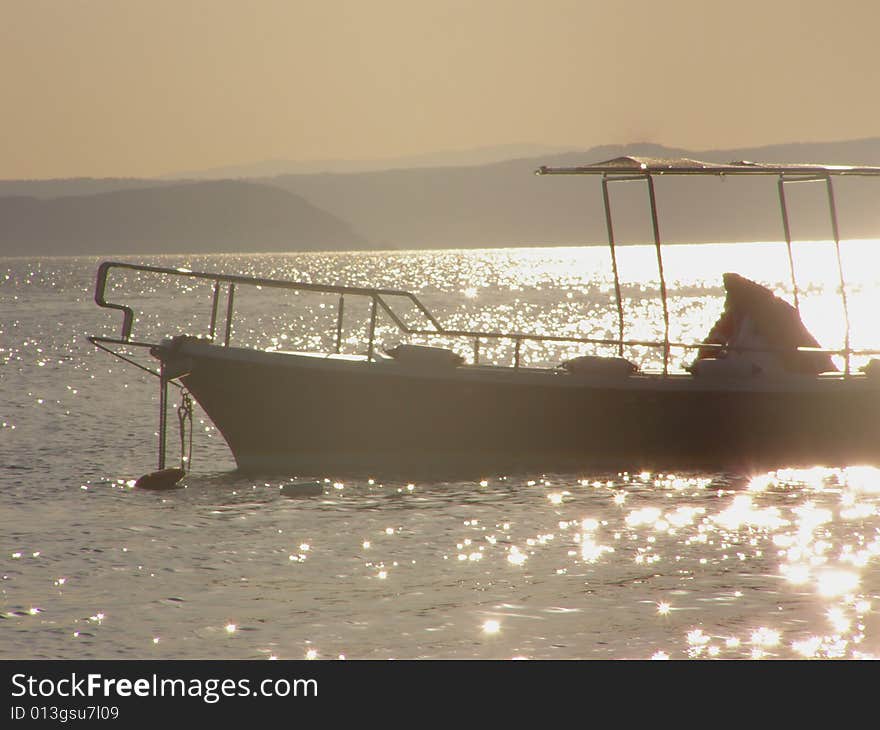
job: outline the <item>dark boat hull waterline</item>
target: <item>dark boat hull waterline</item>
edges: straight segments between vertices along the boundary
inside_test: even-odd
[[[630,470],[725,471],[750,474],[786,467],[880,465],[880,379],[872,376],[799,376],[740,378],[698,377],[691,375],[588,375],[549,369],[538,370],[465,365],[458,367],[425,367],[391,361],[380,362],[216,346],[204,341],[180,337],[153,349],[170,375],[185,385],[223,435],[241,470],[329,476],[353,475],[409,478],[470,475],[474,477],[521,471]]]

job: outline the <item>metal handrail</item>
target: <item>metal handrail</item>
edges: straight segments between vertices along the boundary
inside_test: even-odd
[[[337,352],[340,345],[344,307],[342,303],[345,295],[369,297],[385,311],[398,327],[406,331],[410,330],[386,302],[384,297],[400,297],[406,299],[418,309],[438,332],[444,329],[423,303],[413,293],[403,290],[318,284],[294,281],[237,275],[193,271],[182,268],[171,268],[111,261],[104,261],[99,266],[96,279],[95,300],[99,306],[124,312],[122,330],[118,343],[129,343],[134,320],[134,311],[128,306],[106,301],[106,285],[109,272],[115,268],[196,279],[214,281],[209,338],[213,341],[216,335],[217,314],[221,283],[228,283],[224,346],[229,345],[234,307],[235,288],[237,284],[318,293],[336,293],[340,295],[339,320],[337,324]]]
[[[170,268],[120,262],[108,261],[100,263],[96,279],[95,300],[99,306],[124,312],[120,338],[93,336],[89,338],[93,343],[107,343],[146,347],[150,344],[130,339],[135,316],[133,310],[125,305],[106,301],[106,287],[109,270],[116,268],[189,278],[214,281],[209,336],[212,342],[216,335],[216,323],[221,283],[228,284],[224,346],[229,347],[236,285],[243,285],[320,293],[339,293],[339,304],[336,328],[336,352],[340,353],[345,295],[371,298],[367,361],[373,361],[376,326],[379,308],[386,313],[399,330],[406,335],[473,339],[474,364],[479,364],[480,341],[486,339],[514,341],[514,368],[521,366],[521,346],[524,341],[565,344],[579,344],[616,347],[621,354],[624,347],[639,347],[662,348],[664,352],[664,375],[667,371],[668,354],[669,348],[769,352],[786,352],[781,348],[735,347],[714,343],[690,343],[669,341],[667,333],[663,341],[548,335],[514,332],[458,330],[444,327],[416,295],[405,290],[318,284],[285,280],[193,271],[180,268]],[[413,304],[425,317],[433,329],[408,326],[394,311],[385,299],[391,297],[401,297]],[[853,354],[866,355],[880,354],[877,350],[853,350],[848,347],[842,350],[808,347],[798,347],[799,351],[846,356]]]

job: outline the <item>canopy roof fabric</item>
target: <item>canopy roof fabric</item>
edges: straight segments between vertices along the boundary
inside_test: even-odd
[[[768,175],[817,176],[821,177],[847,175],[880,176],[880,167],[839,165],[761,163],[747,161],[736,161],[728,163],[713,163],[686,158],[668,159],[645,157],[624,156],[601,162],[575,167],[549,167],[543,166],[535,172],[540,175],[553,174],[659,175]]]

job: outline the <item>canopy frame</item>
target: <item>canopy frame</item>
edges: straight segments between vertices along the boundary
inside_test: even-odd
[[[740,161],[723,164],[704,162],[687,158],[667,159],[640,157],[620,157],[607,161],[578,167],[541,167],[535,173],[541,175],[600,175],[601,179],[606,228],[611,258],[618,322],[619,342],[618,353],[622,355],[625,325],[615,238],[608,183],[613,182],[646,181],[648,190],[650,211],[660,286],[660,294],[664,321],[663,372],[667,374],[670,348],[668,301],[662,255],[662,244],[654,184],[654,176],[677,175],[701,175],[705,176],[752,175],[776,176],[779,201],[789,265],[795,309],[800,313],[800,298],[793,253],[793,241],[785,189],[786,184],[810,182],[825,183],[838,274],[839,288],[844,324],[844,373],[848,375],[851,369],[851,332],[846,283],[841,253],[839,224],[832,179],[836,176],[859,176],[880,177],[880,166],[821,165],[809,164],[768,164]]]

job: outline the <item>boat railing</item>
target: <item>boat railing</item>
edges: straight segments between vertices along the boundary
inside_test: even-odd
[[[150,348],[156,344],[132,338],[135,316],[134,311],[129,305],[108,301],[107,296],[108,277],[113,268],[173,277],[208,281],[213,283],[207,339],[213,343],[218,337],[218,328],[222,330],[222,346],[229,348],[235,311],[236,288],[244,286],[338,295],[334,340],[335,353],[341,353],[343,340],[343,321],[346,297],[361,297],[371,300],[367,340],[367,361],[374,361],[379,313],[383,311],[402,334],[416,337],[462,339],[471,341],[474,365],[480,364],[481,342],[488,340],[506,340],[513,343],[513,368],[522,367],[522,345],[528,342],[611,347],[622,354],[625,348],[655,348],[663,351],[665,375],[670,349],[699,350],[782,351],[756,347],[735,347],[702,342],[694,343],[669,341],[667,331],[662,341],[631,339],[549,335],[515,332],[462,330],[445,327],[416,295],[406,290],[335,285],[248,276],[193,271],[185,268],[172,268],[113,261],[105,261],[100,264],[96,278],[95,301],[101,307],[122,312],[122,325],[119,337],[91,336],[88,340],[105,350],[108,344]],[[424,318],[428,326],[417,327],[407,324],[390,303],[395,299],[401,299],[412,305]],[[802,347],[801,351],[826,353],[847,358],[857,352],[848,348],[842,350]],[[218,317],[224,286],[225,290],[225,320],[220,328]],[[143,369],[147,369],[113,351],[108,351]],[[856,353],[862,355],[880,354],[876,351],[863,350]]]
[[[113,268],[214,282],[213,287],[208,339],[213,342],[217,337],[218,315],[222,285],[226,285],[225,320],[223,331],[223,345],[229,347],[235,308],[236,286],[252,286],[258,288],[279,289],[339,295],[335,349],[338,354],[341,350],[345,296],[369,297],[372,301],[369,337],[369,359],[372,359],[378,310],[382,309],[399,328],[408,332],[410,328],[400,319],[386,299],[394,297],[406,299],[426,318],[430,325],[439,331],[443,329],[425,305],[412,293],[402,290],[318,284],[297,281],[194,271],[183,268],[171,268],[112,261],[105,261],[100,264],[96,278],[95,301],[99,306],[120,311],[124,314],[119,338],[93,337],[97,341],[133,345],[147,345],[131,340],[135,314],[130,306],[106,301],[106,290],[108,275]]]

